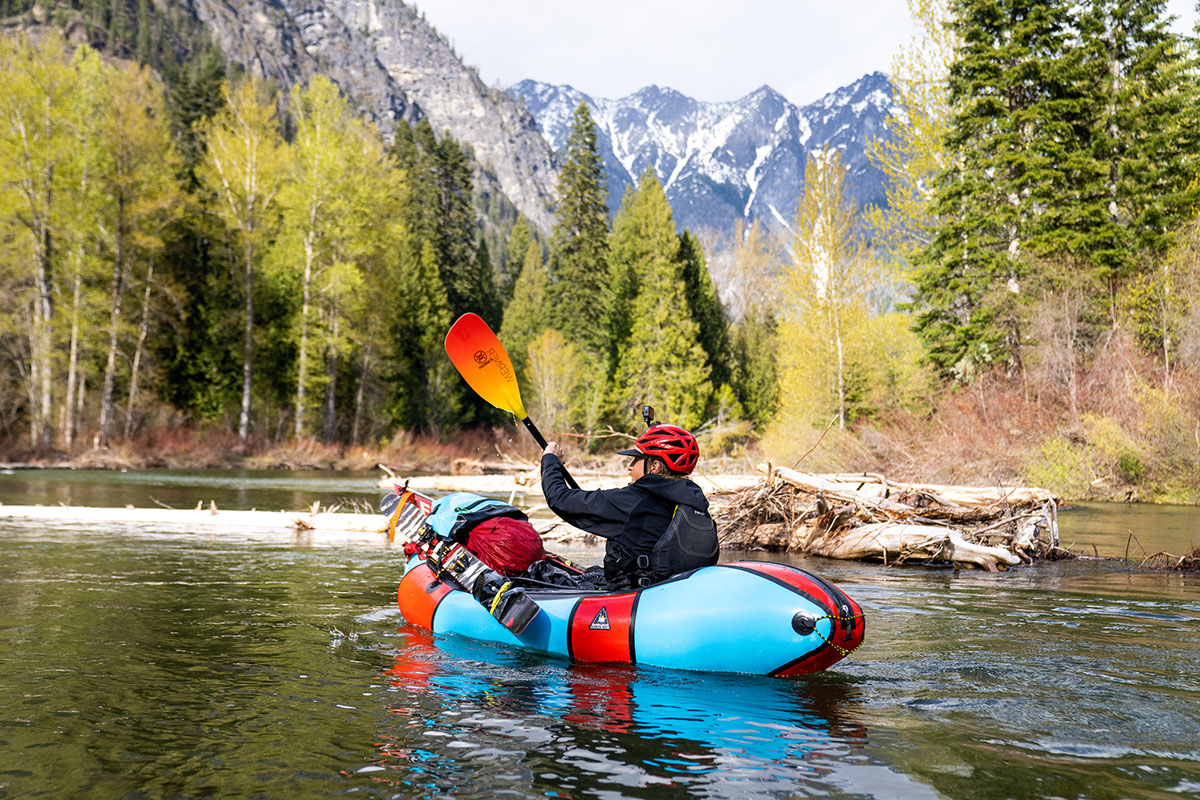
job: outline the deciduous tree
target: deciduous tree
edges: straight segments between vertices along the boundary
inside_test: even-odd
[[[205,158],[197,169],[198,179],[211,198],[210,208],[236,239],[244,296],[242,392],[238,431],[239,439],[244,445],[249,433],[254,340],[254,277],[266,245],[275,229],[277,196],[284,179],[285,146],[280,136],[276,120],[277,99],[262,82],[254,78],[248,78],[235,88],[223,87],[224,105],[213,117],[201,123],[200,128],[207,148]]]

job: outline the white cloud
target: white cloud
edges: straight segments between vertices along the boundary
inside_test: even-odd
[[[617,98],[650,84],[673,88],[700,100],[719,101],[737,99],[767,83],[797,104],[805,104],[872,71],[889,71],[893,55],[913,34],[905,0],[693,0],[685,3],[666,0],[608,0],[602,4],[585,0],[425,0],[416,4],[430,22],[451,40],[465,63],[477,67],[486,83],[507,87],[525,78],[572,86],[596,97]],[[1189,31],[1197,16],[1192,0],[1169,0],[1167,9],[1183,18],[1175,29]]]

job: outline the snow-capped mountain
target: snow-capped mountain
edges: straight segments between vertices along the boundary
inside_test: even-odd
[[[526,79],[508,91],[525,102],[552,148],[563,151],[572,115],[581,101],[587,104],[598,129],[598,147],[607,167],[610,209],[617,209],[627,188],[650,166],[662,183],[680,228],[729,232],[737,219],[762,220],[771,228],[789,228],[802,190],[807,156],[827,144],[840,149],[849,170],[848,186],[859,206],[885,203],[885,176],[865,156],[868,138],[884,136],[884,121],[893,109],[891,84],[883,73],[873,73],[800,108],[766,85],[735,102],[703,103],[670,89],[650,86],[619,100],[593,98],[569,86],[555,86]]]

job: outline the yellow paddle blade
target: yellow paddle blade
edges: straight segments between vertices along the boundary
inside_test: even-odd
[[[448,356],[458,371],[474,391],[487,402],[498,408],[509,411],[522,420],[527,418],[511,361],[502,344],[483,319],[473,313],[465,313],[453,324],[446,336],[445,345]]]

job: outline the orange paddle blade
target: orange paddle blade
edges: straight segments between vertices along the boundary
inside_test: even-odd
[[[519,420],[527,418],[514,371],[509,357],[502,344],[483,319],[473,313],[465,313],[453,324],[446,336],[445,347],[450,360],[473,390],[486,401],[496,407],[514,413]]]

